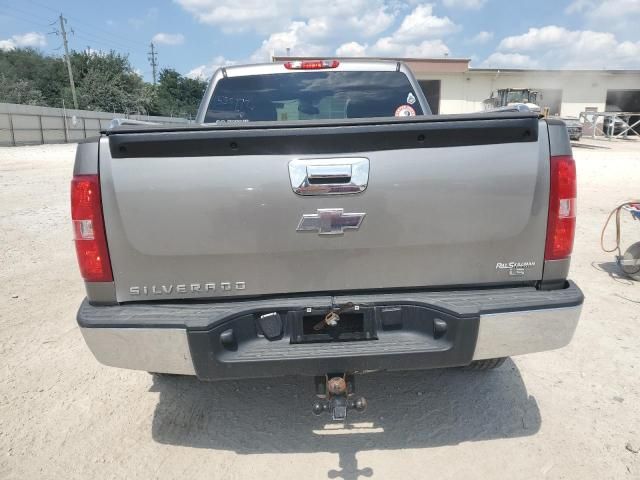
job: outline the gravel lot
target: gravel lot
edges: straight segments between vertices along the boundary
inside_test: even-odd
[[[599,231],[609,210],[626,199],[640,196],[640,142],[584,142],[575,150],[579,179],[579,220],[571,276],[584,289],[587,299],[574,341],[562,350],[515,358],[493,373],[442,371],[373,374],[359,378],[359,392],[369,397],[370,409],[362,416],[352,415],[345,428],[329,428],[325,419],[311,416],[312,380],[300,378],[203,384],[192,378],[157,379],[146,373],[113,369],[99,365],[85,346],[75,321],[75,312],[84,294],[71,241],[68,195],[75,146],[70,145],[0,148],[0,478],[294,478],[315,479],[338,478],[528,478],[603,479],[640,478],[640,285],[619,277],[612,255],[599,250]],[[640,226],[625,218],[623,232],[626,246],[640,239]]]

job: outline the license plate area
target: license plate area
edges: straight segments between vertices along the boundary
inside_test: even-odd
[[[376,338],[375,317],[373,309],[361,309],[360,311],[354,312],[346,312],[339,315],[340,319],[335,326],[329,326],[324,323],[326,312],[308,312],[298,316],[291,323],[291,343],[341,342],[346,341],[375,340]]]
[[[350,372],[368,370],[404,370],[465,365],[471,362],[475,347],[479,323],[479,315],[459,316],[428,304],[404,304],[399,302],[377,305],[372,302],[339,314],[359,313],[363,316],[352,318],[343,324],[342,331],[313,331],[313,322],[322,319],[331,308],[331,304],[317,308],[300,305],[270,305],[266,308],[228,317],[225,321],[219,321],[206,330],[188,329],[189,346],[198,377],[206,380],[294,375],[324,375],[328,372]],[[305,316],[307,325],[305,336]]]

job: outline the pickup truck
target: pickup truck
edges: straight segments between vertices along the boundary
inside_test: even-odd
[[[565,124],[526,111],[434,116],[411,71],[401,62],[316,60],[221,68],[214,74],[200,106],[196,124],[183,126],[118,126],[78,145],[71,190],[71,205],[77,255],[87,294],[76,317],[87,345],[102,364],[163,374],[195,375],[204,381],[306,374],[315,377],[320,399],[313,404],[314,414],[329,410],[339,420],[349,407],[362,411],[367,401],[353,394],[352,374],[372,371],[464,367],[483,369],[499,366],[505,357],[560,348],[572,339],[584,300],[580,289],[567,278],[575,230],[576,186],[575,166]]]

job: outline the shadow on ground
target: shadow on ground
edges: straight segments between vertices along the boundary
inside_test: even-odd
[[[541,428],[540,412],[535,398],[528,395],[518,368],[509,359],[500,369],[484,372],[468,372],[457,369],[369,374],[357,377],[358,393],[367,397],[370,408],[363,414],[351,414],[345,426],[331,424],[329,416],[315,417],[311,415],[311,403],[315,396],[311,377],[300,377],[203,383],[191,377],[154,377],[153,391],[160,393],[153,420],[152,433],[154,440],[159,443],[210,449],[230,450],[242,454],[322,452],[338,453],[339,465],[326,472],[329,478],[354,479],[374,475],[371,468],[358,465],[356,456],[359,451],[434,447],[481,440],[527,436],[535,434]]]
[[[627,285],[633,285],[634,281],[623,271],[618,263],[614,261],[612,262],[595,262],[594,260],[591,264],[593,268],[604,273],[608,274],[611,279],[617,282]]]
[[[607,150],[611,149],[611,147],[603,145],[597,145],[581,143],[572,141],[570,145],[574,148],[593,150]]]

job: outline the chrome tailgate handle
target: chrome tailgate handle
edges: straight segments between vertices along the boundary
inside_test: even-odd
[[[352,166],[349,164],[345,165],[307,165],[307,179],[313,184],[324,184],[340,182],[341,183],[347,183],[350,181],[352,174]]]
[[[305,159],[292,160],[289,164],[289,170],[292,188],[296,194],[308,196],[313,195],[334,195],[359,193],[365,190],[368,184],[369,168],[369,159],[361,157],[353,158]]]

